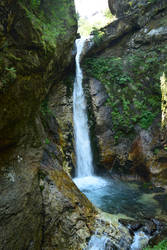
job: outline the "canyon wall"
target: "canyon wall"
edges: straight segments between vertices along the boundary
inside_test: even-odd
[[[68,92],[72,83],[70,79],[71,65],[74,66],[74,56],[72,52],[77,30],[77,25],[74,4],[72,0],[54,1],[2,0],[0,4],[0,119],[0,225],[0,249],[80,249],[82,244],[90,237],[91,227],[94,220],[95,211],[91,203],[83,196],[63,169],[68,169],[67,162],[68,153],[65,145],[69,139],[64,137],[70,133],[68,126],[71,127],[72,120],[62,123],[63,116],[67,119],[68,103]],[[71,118],[72,110],[68,110]],[[64,109],[60,110],[63,106],[65,100]]]
[[[88,51],[83,61],[83,66],[85,73],[85,88],[87,93],[88,103],[88,110],[90,118],[90,124],[96,163],[102,171],[105,167],[112,175],[118,176],[124,179],[141,179],[145,181],[151,181],[158,185],[166,186],[167,168],[167,146],[165,125],[161,126],[161,121],[162,117],[161,108],[162,106],[164,116],[166,108],[165,94],[165,81],[162,77],[167,70],[167,5],[166,1],[118,1],[110,0],[109,4],[111,12],[117,16],[117,20],[110,24],[106,27],[101,29],[94,34],[94,44]],[[163,95],[164,101],[160,101]]]

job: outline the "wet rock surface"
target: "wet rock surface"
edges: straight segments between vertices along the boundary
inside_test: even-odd
[[[74,145],[75,145],[74,141],[73,124],[72,101],[73,83],[74,79],[74,75],[70,75],[68,78],[64,78],[64,80],[59,82],[59,85],[52,88],[52,93],[50,93],[47,103],[50,114],[44,117],[44,123],[48,124],[48,133],[51,141],[56,143],[58,149],[62,160],[63,168],[67,173],[72,175],[75,169],[75,160]],[[54,134],[58,134],[57,138]],[[49,122],[48,117],[51,117]],[[54,126],[53,128],[52,130],[52,126]]]
[[[119,222],[127,228],[128,228],[131,235],[133,235],[138,231],[144,232],[150,239],[149,238],[148,244],[151,246],[158,244],[158,243],[166,238],[166,234],[167,226],[166,222],[156,219],[152,218],[148,218],[150,219],[147,219],[139,221],[135,221],[124,219],[119,219]]]
[[[98,43],[93,45],[87,53],[83,61],[83,66],[87,75],[85,78],[85,86],[88,102],[88,112],[90,115],[90,124],[94,151],[98,153],[98,157],[95,157],[96,164],[102,169],[109,169],[110,173],[124,180],[132,179],[143,180],[147,182],[151,181],[158,186],[166,186],[166,169],[167,165],[166,138],[166,129],[161,130],[161,90],[164,99],[166,95],[164,90],[166,81],[164,77],[161,81],[159,76],[162,76],[165,63],[163,49],[166,43],[166,22],[167,6],[165,1],[150,3],[146,1],[109,1],[112,11],[117,14],[118,19],[100,31],[104,33]],[[154,53],[155,63],[153,71],[149,71],[149,61],[145,58],[152,52]],[[146,103],[150,96],[160,96],[159,100],[156,105],[155,102]],[[145,109],[141,123],[136,116]],[[96,71],[96,59],[103,68],[104,72],[100,69]],[[164,101],[162,120],[165,120],[166,101]],[[154,119],[147,126],[145,120],[153,115]],[[138,112],[137,110],[140,105],[144,107]],[[116,60],[121,61],[116,68]],[[125,74],[129,72],[127,81]],[[153,109],[157,104],[157,112]],[[121,83],[124,77],[125,83]],[[143,61],[141,66],[139,60]],[[159,74],[154,71],[158,69]],[[132,84],[130,78],[133,76]],[[139,88],[136,86],[141,83]],[[149,114],[145,115],[151,109]],[[86,64],[89,65],[86,69]],[[138,99],[138,104],[135,100]],[[135,62],[131,64],[130,61]]]
[[[85,243],[91,234],[91,228],[94,222],[95,209],[85,196],[80,192],[63,169],[66,162],[71,162],[67,157],[72,146],[67,143],[72,144],[71,111],[67,112],[71,107],[67,84],[63,83],[64,75],[69,75],[70,65],[73,65],[72,50],[77,31],[74,5],[74,1],[45,1],[39,6],[33,6],[34,1],[26,1],[1,1],[0,6],[0,99],[1,108],[0,115],[1,122],[0,127],[0,226],[1,233],[0,238],[0,249],[51,249],[81,249],[81,245]],[[66,112],[66,119],[63,124],[63,116]],[[40,14],[43,9],[42,20]],[[55,96],[50,95],[51,91]],[[57,91],[53,91],[54,86]],[[50,101],[49,96],[52,96]]]
[[[98,247],[101,242],[102,237],[106,238],[107,240],[106,239],[105,249],[122,250],[128,250],[130,245],[132,241],[132,238],[127,229],[119,223],[118,224],[118,219],[113,216],[113,215],[107,213],[101,212],[103,211],[98,210],[98,214],[97,214],[94,226],[94,231],[92,232],[93,236],[98,243],[98,239],[99,239],[99,244],[96,246]],[[92,246],[94,246],[93,243],[92,241]],[[88,248],[85,249],[89,249],[89,246]],[[91,244],[89,245],[90,247],[91,245]]]
[[[133,0],[130,2],[127,0],[108,0],[109,6],[111,13],[117,16],[118,18],[126,16],[131,16],[131,15],[135,16],[139,18],[139,20],[142,20],[142,22],[146,20],[149,20],[152,14],[153,14],[158,10],[163,9],[165,5],[165,1],[151,1],[143,0],[139,1],[137,0]],[[141,12],[143,16],[145,13],[145,16],[141,17]]]

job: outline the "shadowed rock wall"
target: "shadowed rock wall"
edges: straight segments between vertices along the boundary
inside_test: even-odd
[[[54,112],[49,107],[48,101],[51,91],[55,88],[57,92],[62,93],[61,87],[66,88],[67,84],[63,87],[63,79],[68,77],[70,66],[73,62],[72,51],[77,29],[74,5],[73,1],[27,1],[1,0],[0,5],[0,122],[0,230],[0,249],[70,249],[79,249],[90,235],[91,227],[94,220],[94,209],[89,201],[79,191],[63,169],[65,158],[63,150],[62,133],[63,126],[55,116]],[[53,100],[61,105],[62,95],[54,95]]]

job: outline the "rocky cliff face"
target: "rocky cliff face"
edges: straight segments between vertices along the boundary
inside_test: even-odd
[[[164,88],[166,82],[162,76],[166,71],[167,13],[167,5],[166,1],[118,1],[110,0],[109,5],[112,13],[117,15],[118,19],[105,28],[100,30],[95,36],[95,44],[88,52],[83,64],[87,76],[85,83],[88,89],[89,114],[93,117],[91,122],[92,132],[96,142],[95,147],[95,151],[99,151],[99,159],[96,160],[101,166],[106,168],[124,178],[139,178],[147,181],[151,180],[159,185],[166,185],[167,157],[165,133],[166,129],[161,130],[161,94],[164,100],[166,95]],[[165,112],[167,102],[163,101],[163,115]]]
[[[155,13],[165,7],[165,1],[147,0],[139,0],[141,1],[135,0],[130,1],[126,0],[117,0],[119,1],[113,0],[108,0],[108,3],[111,13],[119,18],[127,16],[132,16],[132,15],[142,22],[143,23],[149,21],[152,15],[151,13]],[[144,16],[142,15],[147,14]]]
[[[63,170],[63,166],[66,159],[63,133],[66,123],[63,128],[61,121],[62,117],[57,117],[58,110],[64,101],[64,96],[68,96],[66,92],[69,87],[64,76],[69,74],[69,66],[72,61],[72,50],[77,28],[73,1],[62,0],[54,1],[27,1],[1,0],[0,5],[0,119],[0,230],[0,249],[79,249],[82,244],[90,236],[91,226],[94,220],[94,209],[89,201],[79,191],[68,176]],[[65,110],[61,110],[58,114],[64,115]],[[55,107],[55,102],[60,103]],[[68,110],[68,104],[64,109]],[[53,97],[50,93],[55,93]]]

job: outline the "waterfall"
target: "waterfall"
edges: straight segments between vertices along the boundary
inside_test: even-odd
[[[76,40],[77,53],[76,58],[76,75],[74,83],[73,100],[73,115],[74,127],[75,143],[76,161],[77,165],[76,170],[76,177],[80,177],[79,178],[93,175],[93,164],[91,147],[90,142],[89,133],[86,102],[83,89],[82,84],[83,77],[82,70],[80,66],[80,55],[81,55],[85,40],[81,38]]]

